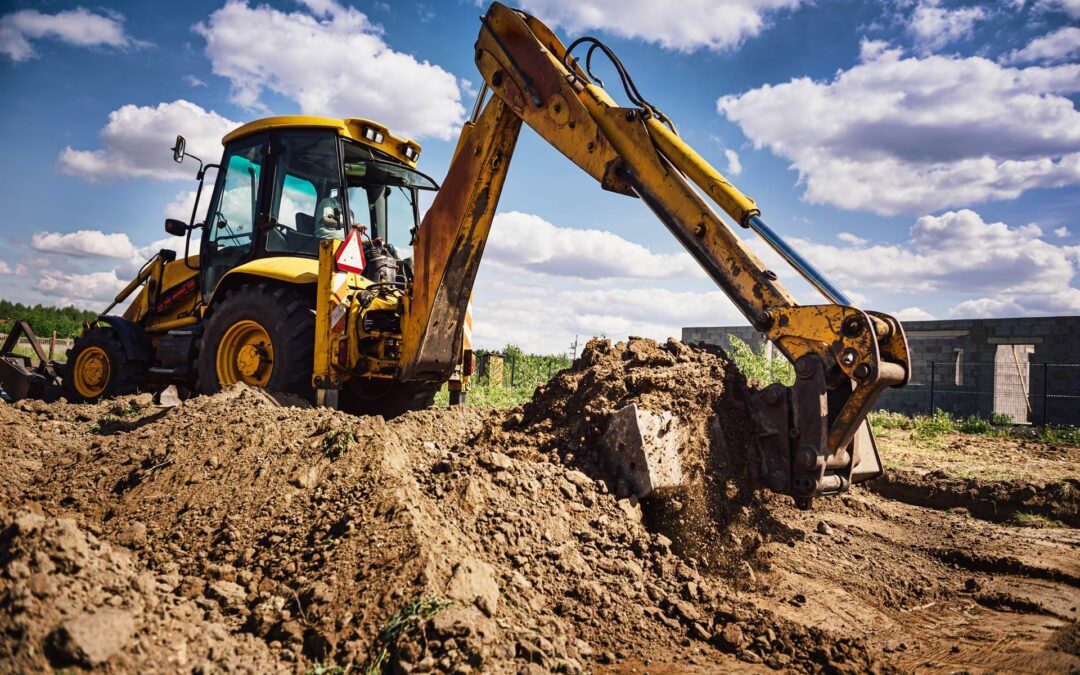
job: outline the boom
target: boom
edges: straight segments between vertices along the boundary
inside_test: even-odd
[[[835,494],[882,472],[866,415],[885,387],[905,385],[909,376],[907,343],[898,320],[884,314],[860,310],[766,225],[757,206],[680,138],[667,116],[643,99],[623,66],[608,48],[593,38],[581,38],[567,49],[543,22],[495,2],[483,17],[474,57],[485,83],[470,121],[465,124],[446,179],[417,233],[415,281],[403,320],[401,379],[445,379],[460,352],[466,308],[522,121],[608,190],[642,199],[750,321],[795,365],[797,380],[791,388],[775,384],[755,394],[754,409],[760,425],[761,479],[775,492],[793,495],[803,505],[819,494]],[[755,231],[830,301],[825,305],[799,305],[714,208],[705,195],[739,226]],[[590,61],[598,49],[611,59],[634,107],[620,107],[591,72]],[[584,70],[571,51],[588,44]]]

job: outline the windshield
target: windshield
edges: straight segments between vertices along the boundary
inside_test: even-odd
[[[417,190],[435,190],[439,187],[428,177],[401,164],[376,156],[376,152],[364,146],[344,142],[344,158],[348,205],[355,223],[366,228],[370,239],[380,238],[389,245],[399,259],[410,259],[412,243],[418,223]]]

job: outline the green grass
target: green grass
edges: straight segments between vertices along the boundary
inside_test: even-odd
[[[1041,515],[1019,512],[1015,512],[1007,520],[1008,524],[1018,527],[1022,527],[1040,529],[1054,527],[1061,527],[1062,524],[1054,520]]]
[[[327,433],[323,438],[322,451],[325,456],[333,460],[342,457],[348,449],[349,445],[356,441],[356,436],[352,431],[344,430],[334,430]]]
[[[392,616],[376,638],[372,646],[368,661],[363,668],[365,675],[377,675],[392,672],[390,657],[396,647],[397,640],[404,631],[428,619],[441,610],[451,605],[453,601],[433,596],[422,596],[408,603]],[[346,671],[340,671],[329,675],[337,675]]]
[[[1080,446],[1080,428],[1068,426],[1056,427],[1049,426],[1041,427],[1013,425],[1012,416],[996,413],[988,420],[973,415],[965,418],[955,418],[945,411],[938,409],[931,415],[910,416],[888,411],[872,411],[867,418],[876,429],[895,429],[913,432],[916,441],[932,444],[948,433],[960,433],[1015,440],[1034,440],[1057,445]]]
[[[142,409],[136,402],[132,401],[127,406],[116,404],[112,406],[106,414],[100,417],[90,425],[90,430],[95,433],[103,434],[112,432],[124,425],[126,420],[139,416]]]

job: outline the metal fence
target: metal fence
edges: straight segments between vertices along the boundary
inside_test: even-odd
[[[993,362],[932,361],[912,363],[912,379],[906,388],[886,390],[879,401],[877,408],[910,414],[928,414],[939,408],[957,417],[977,416],[986,419],[997,418],[1005,422],[1005,416],[1018,424],[1065,425],[1080,426],[1080,364],[1037,363],[1029,361],[1022,356],[1017,358],[1000,358]]]

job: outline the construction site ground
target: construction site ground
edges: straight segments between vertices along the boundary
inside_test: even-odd
[[[518,409],[430,409],[388,421],[309,407],[301,400],[238,386],[165,409],[143,395],[89,405],[27,401],[0,406],[0,671],[201,672],[442,672],[700,673],[781,670],[820,672],[1080,672],[1080,448],[953,434],[925,442],[897,429],[879,434],[888,476],[804,510],[749,485],[752,437],[745,380],[720,352],[635,339],[615,345],[593,340],[580,358]],[[610,414],[629,404],[678,416],[686,487],[638,502],[604,459],[601,443]]]

